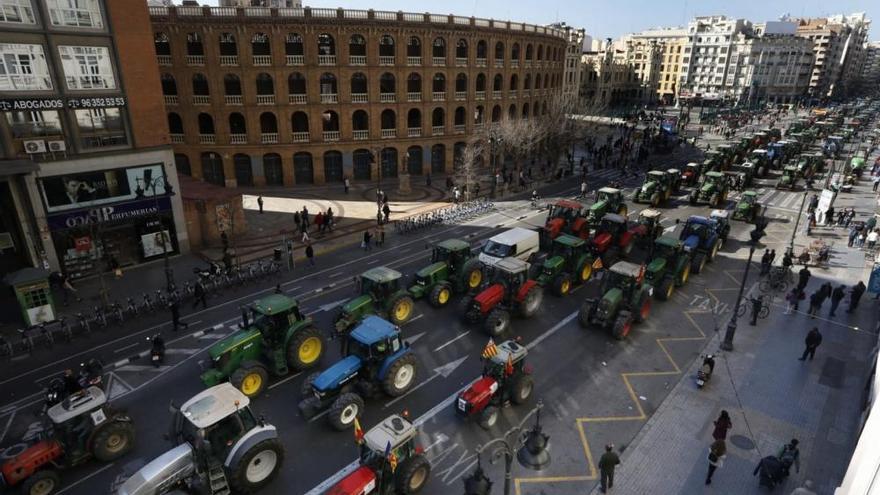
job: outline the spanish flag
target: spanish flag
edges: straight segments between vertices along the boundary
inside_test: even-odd
[[[512,356],[508,353],[508,358],[506,363],[505,366],[505,374],[509,376],[513,374],[514,373],[514,369],[512,360]]]
[[[592,267],[594,270],[598,270],[603,268],[603,264],[601,258],[597,257],[594,262],[593,261]]]
[[[398,462],[396,455],[392,452],[389,456],[388,458],[389,466],[393,474],[394,471],[395,472]]]
[[[354,420],[354,434],[355,440],[358,445],[362,444],[364,439],[364,433],[359,422],[359,421],[356,417]]]
[[[490,338],[482,353],[482,357],[485,359],[489,359],[497,355],[498,351],[493,339]]]

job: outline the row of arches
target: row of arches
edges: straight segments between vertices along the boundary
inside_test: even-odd
[[[564,56],[564,48],[548,45],[538,44],[526,43],[523,51],[518,42],[511,43],[509,53],[504,42],[497,41],[493,48],[494,60],[520,60],[523,55],[526,61],[536,60],[541,61],[545,60],[552,61],[561,61]],[[253,56],[268,56],[272,54],[271,37],[261,31],[250,35],[249,43]],[[306,51],[306,40],[300,33],[293,32],[285,35],[284,42],[284,51],[286,56],[304,56]],[[219,56],[237,56],[239,52],[238,39],[234,33],[224,32],[218,35]],[[186,33],[185,50],[187,56],[205,56],[206,50],[203,35],[197,32]],[[317,35],[314,40],[319,55],[337,55],[336,39],[332,34],[324,32]],[[379,57],[395,57],[398,43],[393,35],[386,33],[379,36],[376,48]],[[353,56],[367,56],[367,41],[364,35],[356,33],[348,37],[348,55]],[[157,32],[153,34],[156,54],[162,56],[171,56],[171,39],[166,32]],[[405,40],[405,52],[407,57],[421,57],[423,53],[423,46],[421,38],[411,34]],[[447,57],[447,40],[443,37],[435,37],[430,44],[431,56],[443,58]],[[456,58],[469,58],[469,42],[464,38],[460,38],[455,41],[454,52]],[[474,49],[475,59],[488,59],[489,43],[485,40],[478,40]]]
[[[524,75],[522,90],[557,88],[560,83],[560,74],[535,74],[533,87],[532,73]],[[506,85],[502,74],[497,74],[492,78],[491,91],[517,91],[521,88],[519,74],[511,74]],[[288,76],[287,86],[289,95],[305,95],[307,91],[307,79],[301,72],[294,72]],[[275,85],[272,76],[267,73],[260,73],[255,78],[256,95],[275,95]],[[223,79],[224,92],[225,96],[241,96],[243,91],[241,79],[235,74],[226,74]],[[337,78],[333,73],[322,73],[318,80],[320,94],[337,94],[339,89]],[[363,73],[357,72],[350,77],[349,86],[351,94],[367,94],[369,89],[368,77]],[[191,81],[192,95],[209,96],[210,90],[208,78],[203,73],[194,73]],[[397,78],[390,71],[380,75],[378,83],[380,94],[397,93]],[[177,80],[171,73],[162,73],[161,84],[164,96],[178,96]],[[423,89],[422,76],[414,71],[407,76],[405,87],[407,93],[421,93]],[[442,73],[435,73],[431,81],[431,92],[447,92],[446,76]],[[454,82],[454,91],[459,92],[468,92],[468,78],[466,74],[458,73]],[[487,91],[487,76],[480,72],[475,78],[474,91]]]

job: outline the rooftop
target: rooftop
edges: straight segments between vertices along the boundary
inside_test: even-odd
[[[399,332],[399,329],[391,323],[375,315],[370,315],[363,319],[351,333],[351,338],[366,345],[371,345]]]
[[[268,315],[273,315],[283,313],[298,305],[297,300],[281,294],[273,294],[255,301],[254,308],[259,312]]]
[[[362,277],[378,283],[383,283],[399,279],[402,277],[401,273],[388,267],[381,266],[379,267],[375,267],[363,272]]]
[[[629,277],[636,278],[640,275],[642,270],[642,266],[631,262],[623,261],[619,261],[613,265],[610,269],[610,271]]]
[[[222,419],[249,405],[249,399],[231,384],[226,382],[204,390],[182,405],[179,411],[197,428],[206,428],[216,423]]]

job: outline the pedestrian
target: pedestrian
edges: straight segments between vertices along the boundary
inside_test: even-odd
[[[598,463],[601,474],[601,478],[600,482],[601,492],[605,493],[613,487],[615,467],[621,463],[618,455],[612,451],[613,447],[613,444],[606,444],[605,450]]]
[[[263,199],[261,195],[259,195],[257,199],[258,209],[259,207],[259,213],[262,214],[263,212],[263,206],[264,204]]]
[[[77,290],[72,284],[69,277],[65,272],[61,272],[60,274],[59,284],[63,292],[64,302],[63,300],[63,305],[66,306],[68,305],[70,295],[73,294],[77,302],[81,302],[82,300],[77,294]]]
[[[310,243],[310,237],[308,233],[307,229],[303,229],[303,231],[301,241],[304,245]]]
[[[384,246],[385,236],[385,232],[384,225],[380,225],[378,228],[377,244],[380,248]]]
[[[799,460],[799,454],[800,454],[798,446],[799,442],[797,439],[792,439],[790,443],[784,445],[777,456],[782,463],[783,467],[784,476],[788,476],[791,466],[794,465],[798,474],[800,465]]]
[[[323,212],[319,211],[315,216],[314,221],[315,221],[316,229],[318,233],[323,233],[324,229],[324,216]]]
[[[859,301],[866,289],[865,284],[860,280],[851,290],[849,310],[848,308],[847,313],[852,313],[858,306]]]
[[[284,292],[282,288],[281,283],[277,283],[279,284],[276,284],[274,291],[275,294],[283,294]]]
[[[824,291],[821,286],[818,290],[814,291],[810,298],[810,305],[808,310],[808,314],[814,319],[816,314],[818,313],[825,298],[824,295]]]
[[[347,177],[345,177],[344,180],[344,193],[347,194],[349,193],[350,185],[350,179]]]
[[[771,259],[769,249],[765,249],[761,259],[761,264],[760,275],[766,275],[769,271],[771,264]]]
[[[868,250],[873,250],[880,236],[878,233],[877,229],[873,229],[866,237],[867,245]]]
[[[859,232],[855,225],[853,225],[849,228],[848,243],[848,247],[853,247],[856,240],[858,236]]]
[[[307,231],[310,224],[309,219],[309,213],[307,207],[304,205],[301,212],[302,229],[303,231]]]
[[[311,243],[307,243],[305,248],[305,252],[306,256],[308,259],[311,266],[315,266],[314,256],[314,252],[313,247]]]
[[[832,317],[836,316],[835,312],[843,298],[845,297],[845,286],[842,284],[833,290],[831,297],[831,301],[830,316]]]
[[[181,322],[180,319],[179,302],[177,298],[172,298],[169,302],[169,308],[171,313],[172,319],[172,330],[176,332],[181,325],[184,329],[188,328],[189,324],[184,322]]]
[[[579,198],[585,198],[587,194],[588,186],[587,181],[583,180],[580,186],[580,193]]]
[[[806,265],[798,272],[798,286],[797,284],[798,289],[803,290],[805,289],[811,276],[811,272]]]
[[[372,248],[371,243],[372,235],[369,230],[365,230],[363,234],[363,241],[362,239],[361,247],[366,251],[371,251]]]
[[[771,249],[770,254],[770,267],[775,262],[776,254],[775,249]]]
[[[873,184],[872,191],[877,193],[878,189],[878,185],[880,185],[880,174],[873,176]]]
[[[759,295],[756,297],[751,299],[752,306],[751,315],[750,325],[755,327],[760,312],[763,307],[763,295]]]
[[[786,310],[784,314],[789,315],[793,313],[796,308],[798,299],[800,292],[797,288],[794,288],[786,294],[785,299],[787,305]]]
[[[725,440],[728,431],[732,426],[732,422],[730,418],[729,414],[726,410],[722,410],[718,418],[714,422],[714,427],[712,435],[714,440]]]
[[[296,226],[296,230],[297,232],[301,230],[302,229],[300,212],[296,211],[294,214],[294,222]]]
[[[724,457],[726,457],[726,445],[725,441],[721,439],[716,439],[711,445],[709,450],[708,459],[709,464],[707,476],[705,483],[707,485],[711,484],[712,478],[715,471],[722,466]]]
[[[382,209],[384,216],[384,223],[388,223],[390,218],[390,213],[391,211],[389,206],[387,202],[385,202]]]
[[[823,220],[824,225],[831,225],[833,228],[833,221],[835,210],[833,206],[829,206],[825,213]]]
[[[326,214],[325,212],[324,224],[326,230],[332,232],[334,221],[334,215],[332,207],[328,207]]]
[[[802,486],[797,488],[792,491],[790,495],[816,495],[816,493],[810,489],[813,487],[813,482],[810,480],[805,480]]]
[[[201,302],[203,309],[207,309],[206,292],[204,285],[203,285],[201,280],[197,280],[194,287],[193,292],[194,300],[193,309],[196,309]]]
[[[810,360],[813,360],[816,350],[822,342],[822,336],[817,327],[813,327],[805,338],[805,350],[799,360],[805,361],[809,354]]]
[[[759,475],[759,485],[772,489],[778,483],[782,482],[782,464],[776,456],[768,455],[761,459],[753,472],[753,475]]]
[[[862,228],[859,233],[857,241],[857,246],[860,250],[865,244],[865,242],[867,237],[866,232],[867,228]]]

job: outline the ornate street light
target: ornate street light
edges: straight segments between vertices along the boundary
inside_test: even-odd
[[[742,299],[745,285],[748,278],[749,271],[754,253],[761,238],[765,235],[765,231],[768,221],[765,216],[766,210],[766,206],[760,217],[755,220],[755,227],[750,233],[749,250],[749,254],[745,270],[731,319],[726,329],[724,340],[720,347],[727,352],[733,350],[733,340],[737,327],[737,316]]]

